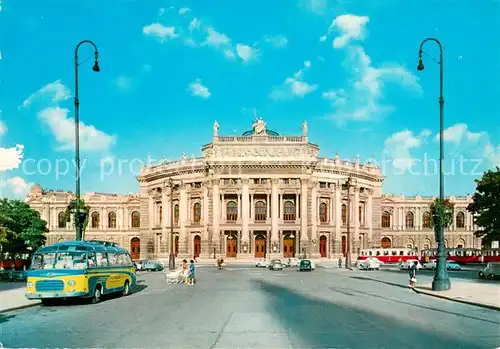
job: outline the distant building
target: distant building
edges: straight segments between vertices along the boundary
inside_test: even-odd
[[[378,166],[360,164],[358,160],[351,161],[341,160],[337,154],[334,158],[319,158],[319,146],[308,142],[306,121],[302,126],[302,134],[298,136],[282,136],[268,129],[261,117],[253,125],[253,129],[240,136],[218,136],[219,124],[214,124],[212,143],[202,146],[203,158],[188,158],[184,155],[180,161],[166,162],[144,167],[138,177],[140,189],[138,194],[125,195],[88,193],[82,195],[90,209],[89,223],[85,238],[113,241],[130,250],[133,259],[156,258],[168,258],[171,219],[173,223],[175,253],[181,257],[199,256],[206,259],[214,255],[235,258],[291,257],[305,254],[313,258],[337,258],[346,252],[348,204],[347,178],[351,178],[351,192],[350,227],[353,253],[368,247],[414,247],[420,249],[435,247],[430,212],[431,197],[409,197],[386,195],[381,193],[383,177]],[[74,224],[64,222],[64,210],[75,194],[56,191],[44,192],[39,185],[34,185],[26,202],[39,212],[42,218],[49,223],[48,243],[74,238]],[[481,241],[473,236],[474,226],[472,216],[466,209],[472,197],[450,197],[455,204],[455,215],[452,226],[445,230],[447,247],[481,247]]]

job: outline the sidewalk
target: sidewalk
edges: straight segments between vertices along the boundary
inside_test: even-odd
[[[415,293],[423,294],[435,297],[463,303],[482,307],[500,311],[500,284],[480,283],[461,281],[454,279],[452,282],[451,289],[447,291],[432,291],[431,285],[414,287]]]
[[[25,293],[26,289],[24,286],[19,288],[7,289],[0,291],[0,313],[7,311],[25,308],[28,307],[40,304],[41,302],[37,300],[29,300],[25,298]]]

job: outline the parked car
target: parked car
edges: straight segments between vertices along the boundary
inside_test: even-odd
[[[149,271],[161,271],[164,269],[164,265],[160,262],[159,261],[149,260],[142,265],[142,270]]]
[[[283,265],[286,267],[297,267],[299,265],[300,261],[298,258],[289,258],[284,260]]]
[[[263,268],[269,267],[270,261],[265,259],[264,257],[263,259],[262,259],[255,263],[255,267],[265,267]]]
[[[493,279],[500,278],[500,262],[488,262],[486,266],[480,270],[478,274],[479,278],[489,278]]]
[[[133,262],[136,270],[137,271],[143,270],[143,261],[139,260]]]
[[[461,270],[461,267],[457,262],[453,261],[447,261],[446,264],[447,269],[450,270],[458,271]]]
[[[423,264],[423,269],[428,270],[433,270],[435,269],[437,264],[436,260],[431,260]]]
[[[282,264],[281,263],[281,261],[276,259],[272,260],[271,260],[268,265],[269,269],[271,270],[273,269],[273,265],[276,263]]]
[[[419,261],[415,259],[416,260],[411,259],[400,263],[399,266],[400,269],[403,270],[408,270],[416,261],[417,263],[417,270],[419,270],[423,268]]]
[[[313,270],[311,261],[307,259],[302,259],[299,264],[299,271],[311,271]]]
[[[275,261],[272,265],[270,269],[274,271],[279,270],[283,270],[283,263],[282,265],[281,261]]]
[[[381,263],[380,262],[377,258],[368,258],[359,262],[358,269],[361,270],[379,270],[380,268]]]

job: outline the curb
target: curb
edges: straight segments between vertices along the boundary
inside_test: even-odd
[[[447,300],[456,302],[470,305],[488,309],[493,310],[500,311],[500,307],[492,305],[474,302],[450,297],[442,295],[427,292],[416,289],[418,288],[413,288],[413,291],[418,294],[421,294],[433,297]]]
[[[39,301],[31,304],[27,304],[20,306],[18,306],[1,310],[0,309],[0,314],[1,314],[17,310],[19,310],[32,307],[39,305],[41,305],[41,302]]]

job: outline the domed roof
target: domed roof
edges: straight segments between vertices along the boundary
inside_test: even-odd
[[[271,136],[278,136],[280,135],[276,132],[272,130],[268,129],[266,129],[266,135]],[[249,130],[243,133],[242,136],[251,136],[255,134],[255,130],[253,129],[251,130]]]

